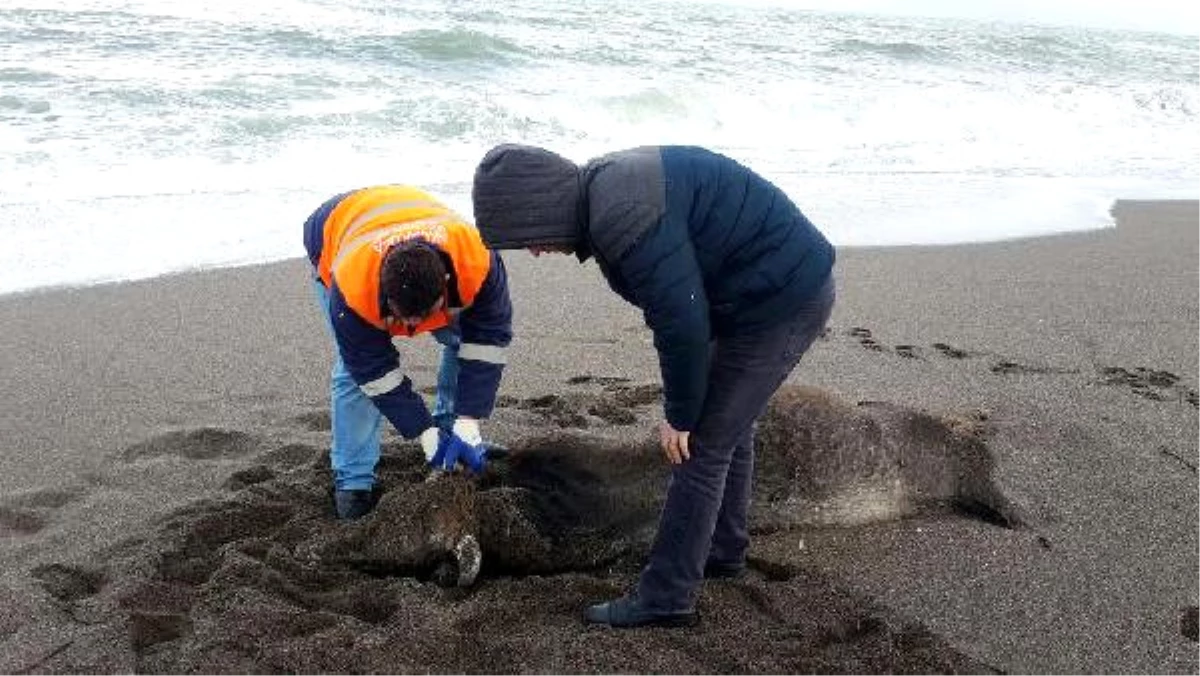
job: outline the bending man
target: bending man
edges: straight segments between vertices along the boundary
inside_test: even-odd
[[[486,462],[478,422],[492,413],[511,334],[511,312],[506,273],[499,254],[485,248],[476,229],[430,195],[412,186],[388,185],[360,189],[335,196],[319,207],[304,224],[304,243],[314,270],[314,289],[336,345],[331,381],[332,448],[330,456],[334,479],[334,503],[339,519],[354,519],[365,515],[374,505],[375,468],[379,458],[381,420],[385,417],[405,439],[419,438],[427,459],[436,470],[453,471],[462,463],[478,473]],[[429,332],[444,347],[433,414],[403,371],[395,342]]]
[[[649,625],[681,626],[696,623],[695,595],[703,577],[733,577],[743,570],[749,541],[747,528],[754,460],[753,426],[771,397],[824,328],[834,303],[834,248],[781,190],[736,161],[698,147],[644,147],[612,153],[579,166],[553,152],[528,146],[504,145],[489,150],[475,171],[473,197],[476,222],[488,247],[528,249],[536,255],[546,252],[574,253],[581,262],[593,256],[612,290],[642,310],[657,349],[663,383],[665,420],[660,426],[660,440],[673,471],[654,544],[633,594],[588,608],[585,616],[588,622],[622,627]]]

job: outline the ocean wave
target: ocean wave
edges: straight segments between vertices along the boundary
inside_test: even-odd
[[[679,98],[657,88],[651,88],[640,91],[621,95],[600,98],[600,104],[611,112],[617,119],[633,123],[640,123],[648,121],[683,120],[689,118],[689,109],[685,102]]]
[[[51,105],[49,101],[42,99],[27,99],[12,95],[0,95],[0,110],[34,114],[43,114],[49,112]]]
[[[506,63],[530,54],[526,50],[516,43],[507,39],[479,31],[465,28],[454,28],[447,30],[426,29],[400,35],[397,41],[397,45],[406,47],[422,58],[438,61],[466,61],[478,63]]]
[[[945,59],[945,52],[937,48],[933,48],[920,44],[906,41],[892,42],[878,42],[855,38],[848,38],[834,43],[830,51],[836,54],[845,54],[852,55],[871,54],[878,55],[901,61],[939,61]]]
[[[347,63],[396,65],[419,68],[447,64],[467,66],[506,66],[531,54],[515,42],[484,32],[466,28],[424,29],[400,33],[346,34],[318,32],[314,29],[290,28],[261,29],[238,27],[228,42],[255,48],[265,55],[275,54],[281,57],[325,61],[337,59]]]
[[[0,82],[6,83],[25,84],[44,83],[51,82],[58,79],[57,75],[51,72],[23,67],[16,67],[14,68],[0,68]]]
[[[261,147],[286,140],[306,138],[345,138],[347,133],[353,133],[358,140],[380,137],[406,137],[434,143],[438,142],[506,138],[558,138],[567,132],[558,121],[550,117],[533,117],[486,100],[467,102],[429,97],[397,98],[379,109],[314,112],[257,112],[230,117],[219,123],[212,142],[217,146],[232,148]]]

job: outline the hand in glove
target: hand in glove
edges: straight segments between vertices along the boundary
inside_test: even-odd
[[[477,420],[459,417],[454,423],[450,434],[443,436],[429,462],[434,468],[452,472],[460,461],[474,473],[482,473],[486,465],[485,450]]]
[[[423,431],[419,437],[419,440],[425,457],[428,463],[433,465],[439,451],[443,444],[443,436],[440,429],[435,426]]]

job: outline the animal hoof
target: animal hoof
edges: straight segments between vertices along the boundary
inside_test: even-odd
[[[478,542],[473,535],[467,534],[454,547],[454,556],[458,567],[457,586],[462,587],[469,587],[474,583],[481,569],[482,559],[482,553]]]

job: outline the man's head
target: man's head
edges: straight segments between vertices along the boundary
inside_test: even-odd
[[[554,251],[569,252],[578,249],[582,235],[579,169],[573,162],[553,152],[532,146],[505,144],[494,147],[483,158],[475,171],[472,195],[476,225],[486,245],[494,249],[526,248],[537,253]]]
[[[395,245],[387,253],[383,263],[381,275],[381,289],[388,306],[386,313],[402,323],[411,331],[426,317],[442,307],[445,302],[447,283],[449,276],[442,258],[429,244],[419,241],[410,241]]]

